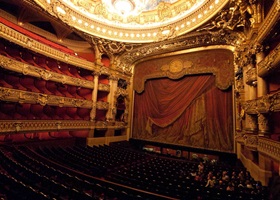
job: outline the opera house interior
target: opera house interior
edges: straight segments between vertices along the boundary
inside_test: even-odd
[[[144,199],[181,199],[194,200],[229,199],[280,200],[280,0],[0,0],[0,192],[0,200],[91,199],[101,200]]]

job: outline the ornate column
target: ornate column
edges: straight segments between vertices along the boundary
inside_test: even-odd
[[[97,99],[98,87],[99,73],[94,73],[94,88],[92,92],[92,98],[93,104],[92,109],[90,113],[90,119],[91,121],[95,121],[96,115],[96,107]]]
[[[116,99],[115,94],[117,90],[118,79],[115,75],[111,75],[109,78],[110,90],[109,96],[108,97],[109,107],[106,117],[107,121],[115,121],[116,107]]]
[[[245,116],[245,130],[249,132],[256,132],[258,127],[257,126],[257,116],[253,114],[250,114],[246,113]],[[249,100],[255,100],[257,96],[256,88],[255,85],[248,85],[246,82],[246,80],[244,80],[245,98],[245,102]],[[247,64],[248,63],[246,67],[244,67],[244,75],[242,76],[246,77],[247,71],[252,68],[254,67],[253,63],[251,58],[247,60]]]
[[[258,116],[258,122],[259,136],[266,136],[268,135],[270,131],[269,120],[268,115],[269,117],[269,113],[259,113]],[[258,93],[257,91],[258,98],[264,97],[264,96],[268,94],[268,88],[266,80],[259,76],[257,76],[257,87]],[[258,71],[258,63],[260,63],[265,57],[265,56],[263,52],[263,46],[258,44],[255,48],[256,52],[256,59],[257,73]]]

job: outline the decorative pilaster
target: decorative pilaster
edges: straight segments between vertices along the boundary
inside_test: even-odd
[[[252,133],[256,132],[258,128],[257,120],[257,116],[255,115],[250,114],[246,114],[245,117],[245,130]]]
[[[96,116],[96,105],[97,101],[98,85],[99,73],[95,73],[94,76],[94,88],[92,92],[92,98],[93,104],[92,109],[90,113],[90,120],[93,121],[95,120]]]
[[[258,76],[257,77],[257,84],[258,82],[257,89],[258,92],[257,93],[258,97],[261,97],[267,94],[268,92],[267,86],[268,87],[266,82],[262,77]],[[259,71],[259,69],[258,65],[265,57],[263,50],[263,46],[260,45],[256,45],[256,63],[257,71]]]
[[[107,121],[115,121],[116,109],[116,103],[115,103],[116,101],[115,94],[117,90],[118,77],[114,76],[116,75],[112,75],[109,77],[110,91],[108,98],[109,105],[109,109],[106,116]]]
[[[268,114],[259,113],[258,116],[258,128],[259,136],[267,136],[270,132],[270,128]]]

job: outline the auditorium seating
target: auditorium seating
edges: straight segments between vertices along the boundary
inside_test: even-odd
[[[1,192],[10,196],[17,197],[18,193],[12,189],[16,184],[11,182],[15,180],[22,183],[22,190],[30,195],[40,199],[54,198],[63,199],[95,199],[99,198],[110,199],[218,199],[222,200],[227,199],[244,199],[264,200],[268,199],[268,189],[252,179],[243,166],[233,166],[222,163],[218,164],[205,163],[205,174],[211,172],[217,176],[226,170],[230,175],[233,171],[237,174],[242,171],[245,175],[246,180],[250,180],[254,189],[239,188],[235,184],[235,191],[227,191],[217,187],[213,188],[205,187],[206,183],[206,176],[198,182],[191,173],[197,172],[198,161],[193,160],[183,160],[151,154],[137,150],[125,144],[120,145],[82,146],[78,145],[74,146],[46,146],[38,145],[34,147],[20,146],[10,146],[0,147],[0,156],[3,161],[3,164],[0,175],[10,187]]]

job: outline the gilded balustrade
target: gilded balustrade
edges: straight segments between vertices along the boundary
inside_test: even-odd
[[[88,129],[92,128],[93,124],[89,121],[79,120],[15,120],[0,120],[0,135],[3,135],[11,133],[28,132],[32,132],[32,131],[36,132],[41,131],[41,132],[48,131],[70,130],[77,130]]]
[[[249,100],[245,102],[244,103],[244,109],[247,114],[256,114],[261,113],[276,112],[280,111],[280,91],[277,92],[273,94],[269,94],[262,97],[258,98],[254,100]]]

